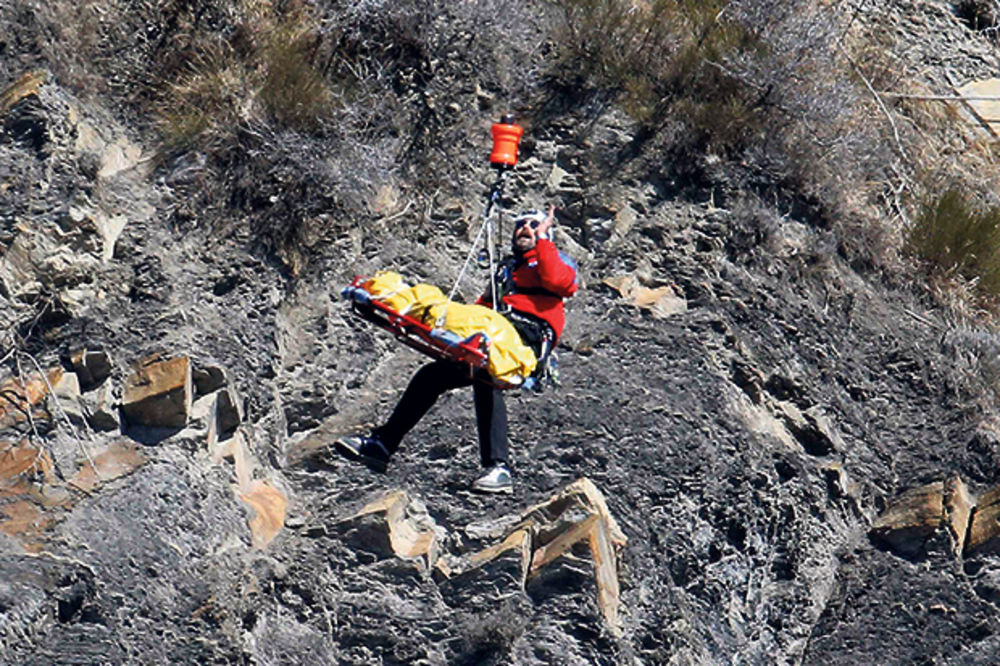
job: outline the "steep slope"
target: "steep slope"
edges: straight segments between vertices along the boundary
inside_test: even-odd
[[[446,396],[410,436],[384,477],[338,458],[330,446],[335,436],[368,428],[385,417],[422,358],[351,315],[337,292],[356,274],[391,266],[413,278],[449,285],[478,228],[487,168],[468,157],[442,167],[453,188],[421,192],[421,155],[401,154],[400,175],[358,186],[357,198],[379,195],[366,213],[341,198],[355,153],[324,157],[343,137],[312,137],[307,145],[288,132],[225,166],[200,151],[157,162],[148,128],[129,125],[135,106],[84,94],[59,78],[59,64],[23,45],[45,33],[27,31],[3,44],[26,70],[43,63],[57,72],[25,80],[11,63],[0,67],[0,175],[5,371],[19,381],[53,367],[52,389],[36,378],[37,400],[6,383],[0,449],[0,661],[18,664],[122,663],[645,664],[991,663],[1000,644],[996,555],[988,547],[967,553],[943,524],[907,540],[903,550],[869,535],[876,519],[904,490],[959,476],[979,498],[1000,482],[994,396],[979,358],[996,350],[993,333],[955,322],[909,281],[869,272],[842,249],[848,243],[810,207],[782,201],[778,210],[709,175],[688,181],[646,159],[614,164],[642,134],[635,120],[607,107],[560,108],[565,92],[538,106],[506,207],[561,206],[556,241],[580,262],[584,288],[569,304],[569,324],[560,345],[561,389],[509,397],[516,489],[513,497],[480,497],[467,490],[478,469],[470,392]],[[515,559],[498,558],[477,577],[444,579],[427,556],[398,557],[379,522],[358,522],[357,511],[392,488],[411,497],[405,518],[434,537],[442,555],[465,556],[496,543],[521,513],[583,475],[595,482],[627,539],[620,562],[621,631],[603,617],[587,549],[572,549],[522,586]],[[189,358],[195,370],[184,426],[164,427],[134,422],[98,429],[98,391],[110,387],[110,404],[128,403],[137,368],[152,355]],[[962,77],[984,76],[999,64],[991,43],[968,32],[944,3],[895,3],[890,23],[920,47],[909,66],[931,68],[942,43]],[[439,71],[429,92],[479,101],[483,117],[449,124],[453,154],[484,150],[494,102],[469,82],[470,71]],[[260,225],[284,216],[319,222],[321,241],[298,236],[298,249],[259,241]],[[672,287],[670,313],[632,306],[619,290],[630,275],[638,287]],[[88,382],[75,350],[106,350],[110,377]],[[239,427],[221,427],[221,399],[232,388],[245,404]],[[74,370],[81,379],[80,396],[55,378]],[[480,270],[460,290],[471,299],[485,276]],[[273,162],[260,161],[266,147],[291,146]],[[2,18],[36,28],[41,14]],[[311,166],[299,182],[291,177],[296,163]]]

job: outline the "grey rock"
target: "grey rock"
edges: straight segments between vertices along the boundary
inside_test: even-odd
[[[85,392],[100,385],[110,376],[112,369],[112,361],[107,351],[81,349],[71,353],[70,358],[74,371],[79,377],[81,387]]]
[[[88,424],[97,431],[115,431],[121,429],[120,416],[113,392],[113,387],[110,382],[106,382],[93,391],[84,394],[81,399]]]

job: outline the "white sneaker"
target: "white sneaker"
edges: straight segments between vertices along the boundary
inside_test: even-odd
[[[513,488],[510,469],[504,464],[500,463],[488,469],[485,474],[478,478],[472,485],[473,490],[484,493],[505,493],[509,494],[513,492]]]

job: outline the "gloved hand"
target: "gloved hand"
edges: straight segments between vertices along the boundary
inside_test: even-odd
[[[535,231],[537,239],[546,239],[550,238],[549,231],[553,225],[555,220],[554,216],[555,208],[554,204],[550,204],[546,219],[540,223]]]

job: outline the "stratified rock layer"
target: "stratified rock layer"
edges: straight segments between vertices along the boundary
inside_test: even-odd
[[[192,378],[189,358],[181,357],[164,361],[154,360],[145,362],[126,378],[122,401],[122,411],[129,424],[159,427],[184,427],[190,414],[192,399]]]

